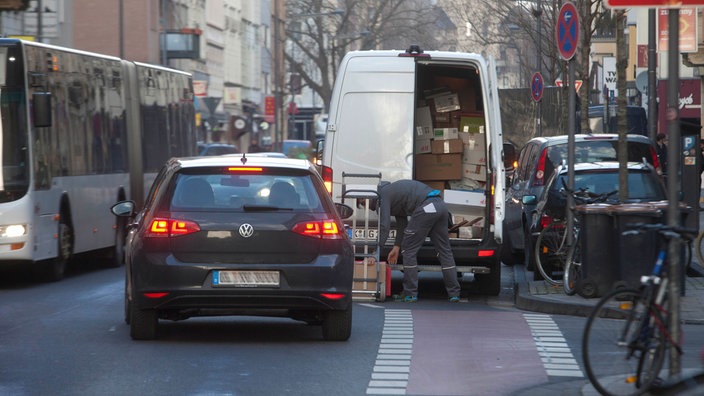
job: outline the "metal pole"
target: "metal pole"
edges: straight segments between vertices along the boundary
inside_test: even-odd
[[[658,115],[657,110],[656,63],[657,59],[656,48],[656,9],[648,9],[648,24],[649,28],[648,37],[648,134],[651,140],[655,141],[657,130],[657,119]]]
[[[39,42],[43,42],[43,2],[42,0],[38,0],[37,11],[37,41]]]
[[[537,20],[537,72],[542,73],[542,25],[541,21],[542,9],[542,4],[541,0],[537,0],[536,11],[535,9],[534,14]],[[537,102],[537,136],[542,136],[542,100]]]
[[[119,38],[119,56],[124,59],[125,56],[124,51],[124,0],[120,0],[119,3],[119,34],[118,32]]]
[[[679,224],[679,195],[681,180],[680,163],[681,147],[679,116],[679,9],[671,8],[668,15],[669,32],[668,51],[668,78],[666,119],[668,123],[668,153],[667,176],[668,198],[669,202],[667,214],[667,225],[674,226]],[[673,240],[669,242],[668,251],[669,260],[668,273],[669,328],[672,341],[669,353],[670,357],[670,368],[669,373],[671,377],[681,374],[681,358],[674,345],[680,345],[680,251],[678,241]]]
[[[574,63],[574,57],[568,61],[568,80],[567,84],[568,94],[568,180],[567,184],[570,191],[574,191],[574,178],[575,174],[574,170],[575,156],[575,137],[576,117],[575,113],[576,101],[576,91],[574,83],[575,78]],[[567,210],[567,230],[573,230],[574,218],[571,210]],[[572,194],[567,194],[567,204],[569,209],[574,208],[574,199]],[[574,237],[573,232],[567,232],[567,242],[569,247],[573,243]]]

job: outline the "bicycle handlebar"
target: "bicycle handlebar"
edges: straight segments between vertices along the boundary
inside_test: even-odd
[[[566,184],[564,179],[561,179],[564,189],[563,193],[568,193],[572,195],[575,200],[585,204],[599,203],[607,201],[611,196],[617,194],[618,190],[600,194],[589,192],[588,188],[584,187],[578,188],[577,191],[569,189]]]

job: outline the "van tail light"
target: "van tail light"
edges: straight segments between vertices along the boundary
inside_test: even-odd
[[[661,168],[661,165],[658,158],[657,153],[654,147],[650,146],[650,152],[652,160],[652,163],[655,170],[658,175],[662,175],[666,170]]]
[[[333,173],[333,172],[331,168],[326,166],[322,166],[321,171],[322,169],[321,174],[325,187],[328,192],[329,195],[332,196]]]
[[[185,235],[200,231],[200,228],[198,224],[192,221],[166,218],[154,218],[151,223],[147,232],[146,232],[145,237],[173,237]]]
[[[495,199],[495,181],[494,177],[496,174],[495,172],[494,175],[490,179],[490,187],[489,192],[490,194],[489,199],[490,211],[489,224],[495,224],[495,205],[494,207]]]
[[[298,223],[292,228],[292,231],[301,235],[323,239],[342,239],[343,235],[341,231],[341,228],[335,220],[328,219],[330,220],[314,221],[310,221]]]
[[[535,186],[543,186],[545,182],[545,169],[547,157],[547,148],[545,148],[540,154],[536,170],[534,177],[533,184]]]

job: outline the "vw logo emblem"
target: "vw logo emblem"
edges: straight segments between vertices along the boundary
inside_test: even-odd
[[[251,224],[247,223],[243,224],[239,227],[239,233],[242,237],[247,238],[251,237],[253,235],[254,231],[254,230]]]

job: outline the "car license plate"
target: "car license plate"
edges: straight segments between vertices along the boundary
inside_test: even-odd
[[[369,229],[365,230],[364,228],[355,228],[354,231],[354,239],[359,239],[374,240],[378,238],[378,229]],[[395,239],[396,230],[392,229],[389,234],[389,238],[392,240]],[[351,235],[348,236],[352,237]]]
[[[256,287],[278,287],[280,280],[280,273],[277,271],[213,271],[213,286]]]

